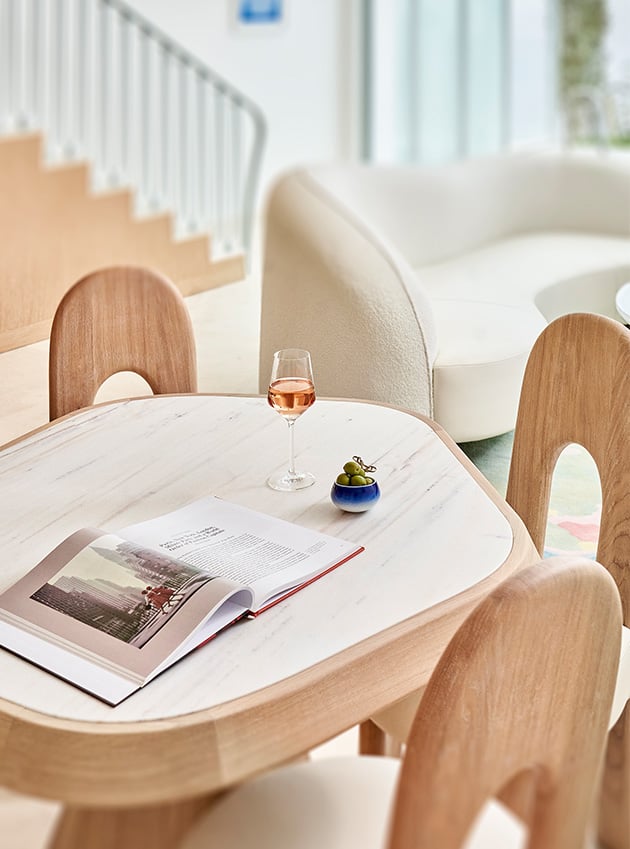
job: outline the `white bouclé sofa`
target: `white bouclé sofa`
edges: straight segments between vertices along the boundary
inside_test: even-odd
[[[430,415],[459,442],[485,438],[510,430],[514,425],[523,371],[532,343],[548,321],[566,312],[591,311],[615,317],[615,292],[630,276],[630,165],[626,160],[575,154],[531,153],[470,160],[438,168],[398,167],[341,164],[299,169],[283,175],[272,189],[267,206],[261,320],[260,387],[265,392],[273,351],[283,347],[302,347],[311,350],[318,393],[391,403]]]

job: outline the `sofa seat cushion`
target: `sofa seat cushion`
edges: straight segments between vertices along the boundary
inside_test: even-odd
[[[620,285],[630,277],[630,240],[619,237],[559,232],[530,234],[503,240],[441,263],[416,269],[416,274],[433,307],[438,341],[438,350],[433,366],[434,417],[459,442],[491,436],[514,426],[524,368],[533,343],[548,321],[564,313],[580,311],[595,312],[615,317],[615,294]]]
[[[488,437],[511,430],[514,426],[523,376],[529,352],[546,323],[539,311],[531,305],[516,306],[475,301],[434,298],[432,304],[438,335],[439,350],[433,369],[434,417],[458,443]]]
[[[566,281],[565,312],[575,312],[571,281],[585,276],[598,275],[601,281],[599,291],[594,293],[593,303],[599,307],[598,311],[611,317],[615,316],[614,300],[619,280],[630,274],[630,239],[626,238],[579,233],[556,232],[552,233],[532,233],[498,241],[444,262],[416,269],[417,276],[431,297],[475,299],[479,301],[519,305],[535,303],[540,309],[544,291]],[[558,316],[545,314],[548,322]]]

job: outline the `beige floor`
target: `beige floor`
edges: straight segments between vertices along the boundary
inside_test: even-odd
[[[0,790],[0,848],[5,849],[45,849],[55,826],[60,810],[58,805],[37,800]],[[311,756],[316,758],[352,754],[357,751],[358,739],[356,728],[351,730],[315,750]],[[88,845],[84,849],[91,849]]]
[[[251,279],[187,298],[196,336],[198,360],[199,390],[210,392],[256,393],[258,389],[258,348],[260,301],[258,281]],[[0,418],[0,445],[46,423],[48,415],[47,380],[48,342],[43,342],[0,354],[0,393],[2,414]],[[58,812],[56,805],[16,796],[0,790],[0,848],[5,849],[44,849]],[[97,400],[147,393],[146,383],[138,376],[125,374],[112,377],[99,392]],[[318,750],[316,756],[356,752],[357,736],[354,730]]]

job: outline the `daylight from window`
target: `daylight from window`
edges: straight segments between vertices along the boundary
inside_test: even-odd
[[[368,111],[366,141],[367,157],[379,161],[432,163],[462,157],[561,142],[568,144],[630,145],[630,0],[391,0],[370,0],[368,7]]]

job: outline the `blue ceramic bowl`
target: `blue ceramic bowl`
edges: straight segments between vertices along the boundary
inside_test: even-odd
[[[363,512],[374,506],[380,497],[380,492],[377,481],[372,482],[374,483],[363,486],[358,486],[342,485],[334,482],[332,487],[330,496],[333,503],[342,510],[350,512]]]

